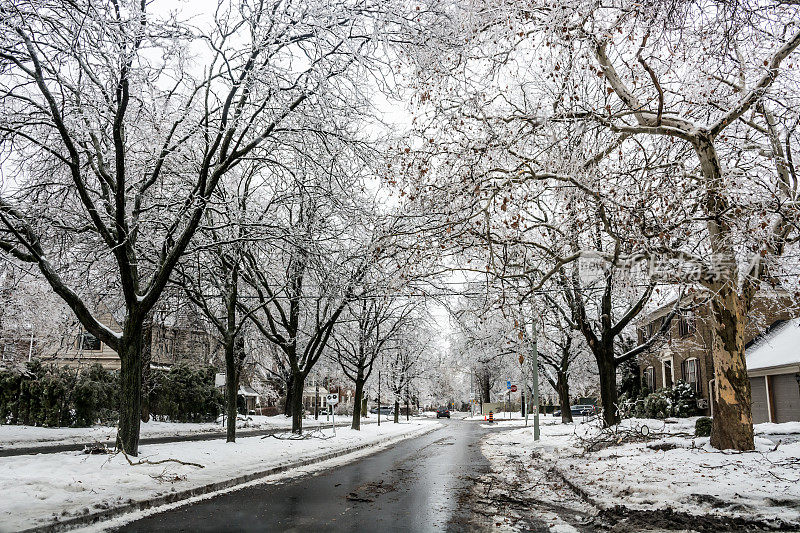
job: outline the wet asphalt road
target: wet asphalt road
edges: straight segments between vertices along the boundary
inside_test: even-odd
[[[441,428],[420,437],[403,441],[385,450],[314,476],[308,476],[275,484],[256,485],[196,503],[150,516],[123,526],[114,531],[128,532],[169,531],[287,531],[418,532],[472,529],[469,525],[470,511],[467,501],[475,478],[489,471],[489,464],[480,451],[480,439],[493,429],[481,428],[482,423],[443,419]]]

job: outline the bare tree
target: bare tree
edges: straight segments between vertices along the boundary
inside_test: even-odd
[[[337,362],[346,376],[355,383],[354,407],[351,428],[360,430],[361,408],[365,385],[372,373],[375,362],[380,355],[387,351],[388,346],[395,342],[415,308],[415,305],[398,303],[394,297],[371,292],[348,304],[346,313],[333,336],[332,348]]]
[[[147,2],[21,2],[3,7],[2,36],[2,143],[10,155],[4,164],[16,174],[15,185],[0,196],[0,249],[20,260],[36,264],[55,292],[64,299],[86,329],[117,352],[121,360],[122,387],[118,446],[134,456],[138,451],[143,324],[202,220],[203,212],[220,179],[248,156],[269,156],[271,140],[292,133],[292,116],[336,102],[344,92],[329,92],[332,82],[347,75],[373,34],[355,29],[363,12],[343,2],[296,6],[294,2],[220,3],[211,31],[194,31],[183,25],[146,13]],[[117,310],[121,333],[98,319],[68,268],[80,253],[94,259],[93,271],[102,272],[108,286],[106,306]],[[193,47],[200,47],[202,68],[190,67],[186,53]]]

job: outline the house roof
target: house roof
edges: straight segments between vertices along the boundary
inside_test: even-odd
[[[249,386],[245,385],[241,385],[239,389],[238,394],[239,396],[250,397],[257,397],[259,396],[257,392]]]
[[[750,343],[746,349],[746,356],[747,370],[752,371],[783,366],[800,364],[800,317],[780,322],[773,325],[762,335]]]

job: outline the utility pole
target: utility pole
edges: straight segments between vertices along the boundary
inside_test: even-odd
[[[408,422],[409,418],[410,407],[409,402],[409,388],[408,377],[406,374],[406,400],[405,405],[406,403],[406,408],[407,414],[406,412]]]
[[[534,440],[538,441],[540,437],[539,416],[539,399],[538,358],[537,335],[536,321],[532,314],[532,348],[533,392],[534,426]]]
[[[378,416],[377,425],[380,426],[381,403],[380,389],[381,381],[381,372],[379,369],[378,374]]]
[[[316,376],[314,379],[315,389],[315,403],[314,408],[315,406],[314,412],[315,410],[315,420],[318,420],[319,416],[319,385],[317,381],[317,380]]]

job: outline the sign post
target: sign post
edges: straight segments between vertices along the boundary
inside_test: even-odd
[[[506,383],[507,387],[506,400],[505,409],[508,413],[509,414],[509,418],[510,420],[510,408],[509,410],[510,401],[511,387],[512,387],[510,379],[509,381],[508,379]]]
[[[332,420],[333,434],[335,437],[335,406],[339,401],[337,392],[326,396],[326,401],[329,407],[332,416]]]

